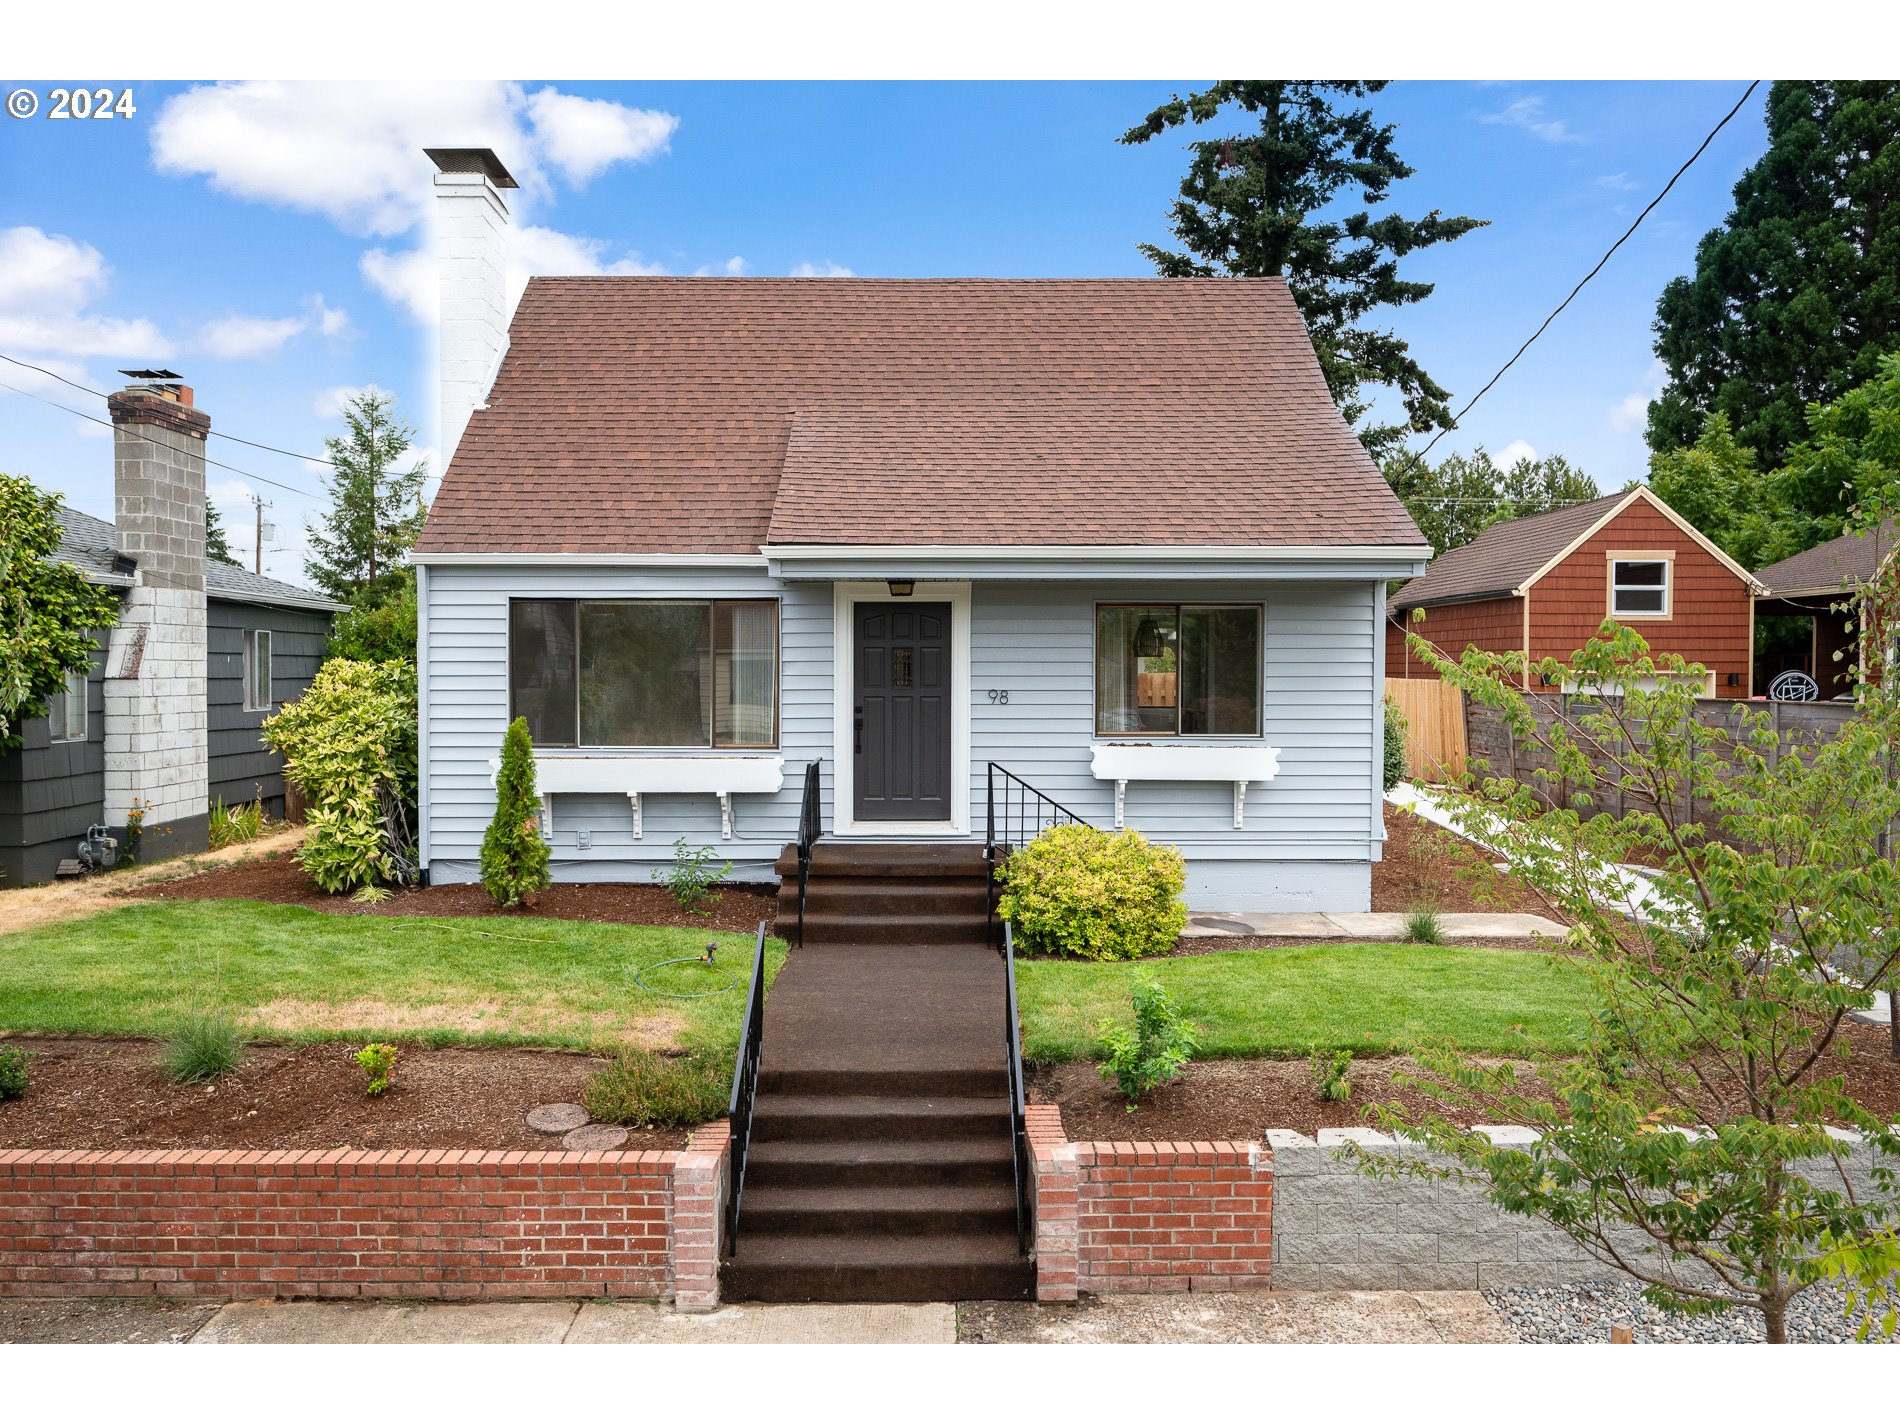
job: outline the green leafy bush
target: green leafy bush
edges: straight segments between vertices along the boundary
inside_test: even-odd
[[[163,1055],[163,1066],[168,1077],[177,1083],[190,1085],[210,1082],[235,1070],[243,1058],[244,1044],[236,1025],[229,1019],[216,1014],[198,1013],[186,1019],[166,1043]]]
[[[366,1093],[372,1096],[381,1095],[388,1087],[399,1052],[396,1046],[380,1042],[374,1042],[367,1045],[352,1056],[355,1062],[364,1069],[367,1077]]]
[[[1134,1112],[1139,1099],[1155,1088],[1175,1080],[1199,1046],[1195,1027],[1183,1021],[1164,987],[1150,972],[1136,972],[1131,997],[1135,1017],[1132,1028],[1105,1021],[1098,1027],[1105,1057],[1097,1067],[1103,1079],[1112,1079],[1127,1102],[1128,1112]]]
[[[691,914],[707,914],[722,897],[711,890],[731,869],[732,862],[726,862],[714,870],[711,865],[717,853],[710,847],[689,848],[685,838],[676,838],[674,861],[670,867],[654,868],[653,879],[666,885],[682,911]]]
[[[628,1050],[611,1066],[595,1076],[584,1088],[580,1100],[594,1118],[604,1122],[660,1127],[692,1126],[723,1115],[728,1106],[732,1057],[697,1052],[676,1056],[662,1055],[646,1049]]]
[[[1327,1102],[1345,1102],[1350,1100],[1352,1090],[1349,1075],[1354,1054],[1349,1050],[1340,1050],[1329,1053],[1315,1050],[1311,1057],[1313,1076],[1320,1098]]]
[[[1408,721],[1395,699],[1388,696],[1384,699],[1383,786],[1389,792],[1407,777],[1409,770],[1404,741],[1408,730]]]
[[[405,579],[393,599],[380,604],[360,600],[338,617],[326,651],[327,657],[369,662],[416,661],[418,641],[418,601],[413,571],[404,570]]]
[[[1131,959],[1171,951],[1186,923],[1184,858],[1176,848],[1153,845],[1132,829],[1113,834],[1076,822],[1047,828],[1033,841],[1009,855],[998,872],[1003,887],[998,909],[1012,922],[1027,949],[1097,960]]]
[[[408,883],[415,873],[412,824],[417,792],[418,754],[416,672],[411,664],[332,660],[324,664],[307,692],[261,725],[265,742],[286,758],[286,771],[305,789],[308,833],[298,855],[306,872],[325,891],[336,895],[368,884]]]
[[[30,1056],[26,1051],[10,1047],[0,1047],[0,1101],[18,1099],[25,1094],[29,1086],[28,1063]]]
[[[496,904],[508,907],[529,903],[550,884],[549,849],[541,837],[535,768],[527,719],[517,717],[508,727],[502,743],[498,776],[496,810],[482,842],[480,865],[483,886]]]

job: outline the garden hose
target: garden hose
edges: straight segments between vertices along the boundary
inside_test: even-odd
[[[673,964],[695,964],[713,968],[715,962],[716,942],[709,942],[704,955],[688,957],[678,957],[657,962],[635,971],[632,978],[636,984],[649,993],[659,996],[677,998],[697,998],[723,994],[737,987],[738,981],[736,974],[729,977],[724,985],[710,990],[691,992],[678,992],[659,989],[647,984],[642,977],[646,972]]]

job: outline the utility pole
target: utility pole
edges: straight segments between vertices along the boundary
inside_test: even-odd
[[[262,576],[262,563],[267,527],[264,522],[263,513],[268,504],[260,495],[254,494],[249,497],[254,506],[255,520],[254,571],[257,575]]]
[[[372,408],[369,425],[368,460],[369,494],[369,521],[370,525],[368,583],[373,587],[377,577],[377,553],[376,542],[378,535],[377,488],[380,460],[376,431],[376,411]]]

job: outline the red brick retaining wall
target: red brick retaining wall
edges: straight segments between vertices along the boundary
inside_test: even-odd
[[[725,1124],[701,1128],[685,1150],[613,1153],[426,1151],[0,1151],[0,1296],[376,1296],[494,1298],[574,1296],[681,1297],[681,1306],[704,1308],[716,1303],[717,1211],[726,1160]]]
[[[1272,1250],[1272,1171],[1269,1150],[1256,1143],[1071,1143],[1065,1136],[1056,1105],[1030,1105],[1027,1110],[1035,1189],[1038,1299],[1073,1300],[1079,1293],[1225,1291],[1269,1286]]]

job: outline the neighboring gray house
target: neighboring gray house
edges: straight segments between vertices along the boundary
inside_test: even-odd
[[[64,535],[57,554],[95,582],[123,592],[120,625],[100,634],[90,670],[53,698],[46,716],[25,720],[20,747],[0,757],[0,874],[9,885],[50,879],[93,824],[105,824],[123,844],[133,798],[151,803],[141,853],[147,860],[205,849],[209,801],[237,805],[261,796],[269,812],[282,815],[284,791],[281,758],[263,746],[257,730],[265,716],[303,691],[317,671],[339,602],[203,556],[205,415],[192,406],[189,388],[159,385],[132,388],[112,396],[118,526],[65,507],[58,512]]]
[[[734,862],[733,878],[764,881],[797,829],[804,768],[820,764],[824,834],[835,842],[983,842],[993,787],[1025,784],[1099,826],[1129,825],[1185,851],[1195,910],[1365,910],[1382,841],[1383,607],[1387,581],[1420,574],[1429,549],[1332,402],[1298,311],[1283,280],[533,279],[505,333],[501,270],[508,176],[491,153],[437,151],[445,439],[454,453],[421,539],[422,858],[436,882],[472,881],[494,803],[493,760],[510,717],[529,719],[557,880],[646,880],[682,836]]]

